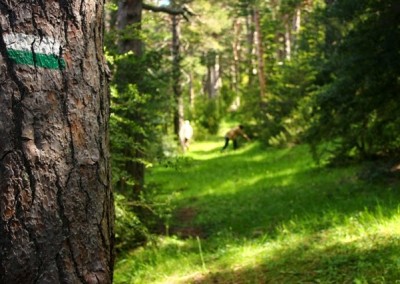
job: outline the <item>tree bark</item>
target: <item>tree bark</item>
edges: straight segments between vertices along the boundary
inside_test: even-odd
[[[108,135],[109,101],[107,68],[103,55],[103,2],[67,0],[53,1],[34,1],[0,0],[0,187],[0,283],[111,283],[113,270],[113,200],[110,183]]]

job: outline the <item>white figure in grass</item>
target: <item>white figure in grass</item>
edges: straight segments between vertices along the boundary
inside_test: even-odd
[[[189,148],[190,142],[193,136],[193,129],[191,125],[189,120],[185,120],[183,124],[180,129],[179,136],[183,150],[184,151],[188,150]]]

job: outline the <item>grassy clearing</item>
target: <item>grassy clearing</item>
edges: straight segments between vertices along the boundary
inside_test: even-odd
[[[248,144],[236,151],[220,152],[223,140],[194,143],[190,152],[182,158],[165,165],[155,166],[148,178],[148,183],[154,185],[149,195],[156,201],[172,200],[173,216],[165,221],[169,226],[156,242],[145,247],[120,255],[116,264],[115,283],[357,283],[400,283],[400,184],[394,181],[383,184],[368,184],[357,179],[357,166],[335,169],[317,166],[312,160],[306,147],[300,146],[288,149],[263,149],[256,143]]]

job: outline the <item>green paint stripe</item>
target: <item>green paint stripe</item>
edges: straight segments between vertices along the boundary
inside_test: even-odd
[[[7,49],[9,58],[13,60],[16,64],[31,65],[48,69],[64,69],[66,66],[65,60],[53,54],[34,53],[35,55],[30,51]]]

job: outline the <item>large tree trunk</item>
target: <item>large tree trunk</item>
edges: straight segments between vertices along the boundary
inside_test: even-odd
[[[0,0],[0,202],[0,283],[111,283],[113,269],[113,201],[110,184],[108,137],[109,100],[106,66],[103,55],[103,3],[99,1],[34,1]]]

